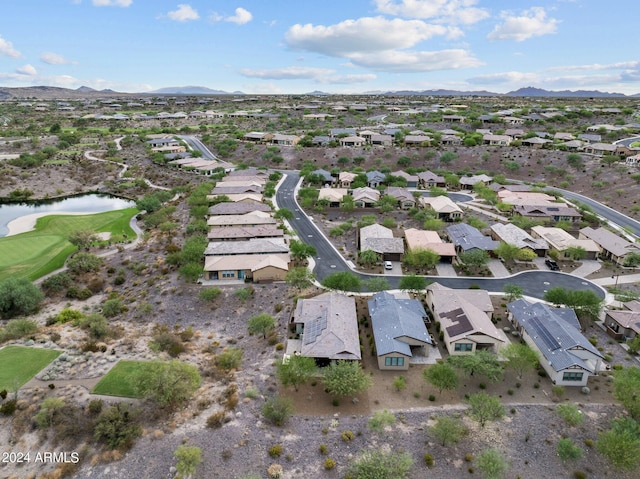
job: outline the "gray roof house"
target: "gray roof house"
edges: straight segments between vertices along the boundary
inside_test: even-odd
[[[577,327],[577,318],[569,313],[566,308],[554,308],[542,303],[531,303],[523,299],[519,299],[507,305],[510,319],[528,345],[541,355],[540,363],[551,379],[554,384],[566,386],[586,386],[589,376],[597,374],[602,368],[602,354],[584,336]]]
[[[589,227],[584,227],[579,232],[579,239],[589,239],[595,242],[600,249],[599,256],[604,259],[609,259],[619,264],[623,264],[627,255],[632,252],[636,253],[640,253],[640,246],[630,242],[625,239],[606,229],[601,227],[596,229]]]
[[[376,224],[360,228],[360,251],[371,250],[381,255],[383,261],[400,261],[404,252],[404,243],[402,238],[394,238],[392,230],[381,225]]]
[[[303,356],[315,358],[320,365],[324,365],[333,360],[360,360],[361,356],[355,299],[335,292],[328,292],[312,298],[299,300],[290,320],[295,327],[297,338],[288,340],[285,356],[296,354]]]
[[[289,249],[284,243],[284,239],[272,238],[267,239],[259,238],[254,238],[247,241],[228,241],[210,242],[204,252],[204,256],[225,256],[255,254],[282,254],[289,253]]]
[[[376,170],[366,173],[367,179],[367,186],[372,188],[376,188],[382,184],[386,180],[386,175]]]
[[[446,228],[447,235],[452,243],[454,243],[457,252],[463,252],[475,249],[489,251],[493,251],[499,246],[499,242],[494,240],[489,237],[484,235],[477,229],[465,223],[457,223]]]
[[[271,208],[266,204],[254,201],[248,201],[246,202],[223,202],[209,207],[208,214],[212,216],[235,215],[241,215],[257,211],[266,212],[270,212]]]
[[[433,343],[425,325],[427,314],[421,302],[414,299],[398,299],[389,292],[380,292],[373,295],[372,299],[368,301],[369,310],[376,347],[379,368],[383,370],[408,370],[410,359],[420,350]]]
[[[335,179],[329,171],[322,169],[318,169],[313,171],[309,174],[316,175],[317,175],[323,178],[324,183],[327,183],[332,184],[335,180]]]
[[[549,249],[549,245],[544,239],[538,238],[534,238],[524,230],[511,223],[504,224],[502,223],[496,223],[491,226],[491,235],[493,239],[517,246],[518,248],[523,249],[527,248],[533,251],[540,257],[544,257]]]

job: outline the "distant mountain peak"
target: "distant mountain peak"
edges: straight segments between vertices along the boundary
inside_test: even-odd
[[[82,86],[76,89],[77,92],[86,93],[95,92],[96,90],[90,87],[86,86]]]
[[[207,87],[199,86],[179,86],[175,87],[167,87],[147,92],[147,93],[158,94],[171,94],[194,95],[217,95],[230,94],[229,92],[218,90],[211,89]],[[242,92],[233,92],[238,94],[242,94]]]

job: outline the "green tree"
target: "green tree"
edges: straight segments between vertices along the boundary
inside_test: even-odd
[[[374,251],[370,249],[363,250],[358,253],[358,262],[366,266],[370,266],[376,263],[379,259],[379,254]]]
[[[544,296],[545,301],[558,305],[564,305],[574,309],[577,314],[582,314],[588,317],[597,318],[600,312],[603,303],[602,299],[591,290],[567,290],[561,287],[555,287],[547,291]]]
[[[266,339],[267,333],[274,329],[276,322],[275,318],[268,314],[264,313],[253,316],[249,319],[248,324],[248,330],[250,334],[260,334]]]
[[[312,246],[298,240],[292,240],[289,246],[291,254],[294,260],[299,261],[305,260],[309,257],[315,256],[317,253],[316,249]]]
[[[587,252],[583,247],[579,246],[571,246],[566,249],[565,254],[573,260],[575,261],[579,261],[585,259],[587,256]]]
[[[369,292],[377,292],[386,290],[390,289],[390,285],[388,281],[383,277],[374,277],[367,279],[364,283],[364,285]]]
[[[478,422],[482,428],[485,426],[488,421],[498,420],[504,416],[504,408],[497,397],[487,395],[485,392],[481,392],[469,395],[467,402],[468,402],[470,407],[469,412],[470,416]]]
[[[534,369],[538,363],[538,357],[535,351],[526,344],[518,343],[511,343],[499,352],[507,361],[507,366],[515,371],[519,378],[521,379],[525,371]]]
[[[615,468],[625,470],[636,470],[640,465],[640,427],[637,422],[630,418],[618,418],[613,421],[610,429],[600,434],[596,443],[596,447],[599,452],[606,457]]]
[[[102,411],[98,417],[94,430],[94,438],[98,441],[104,443],[111,449],[128,449],[133,445],[135,438],[139,437],[142,433],[142,429],[138,421],[139,414],[137,410],[124,403],[117,403],[107,409]]]
[[[0,283],[0,318],[7,319],[20,315],[28,315],[36,311],[45,297],[41,290],[27,279],[13,276],[1,282]]]
[[[98,271],[98,270],[105,260],[97,256],[89,253],[84,253],[80,252],[72,256],[67,262],[67,268],[74,274],[79,274]]]
[[[454,368],[449,363],[441,361],[427,367],[423,372],[424,379],[433,386],[438,389],[439,393],[441,394],[443,390],[453,390],[457,388],[459,383],[458,376]]]
[[[358,292],[361,288],[361,282],[359,276],[347,271],[329,274],[322,282],[322,285],[327,288],[342,291],[351,291]]]
[[[359,363],[355,361],[338,360],[333,362],[324,369],[323,383],[328,393],[335,397],[341,397],[359,394],[370,387],[372,383],[371,377],[363,371]]]
[[[393,381],[393,385],[395,389],[399,392],[405,389],[406,389],[406,377],[401,375],[399,376],[394,377]]]
[[[458,157],[455,153],[448,151],[444,151],[440,156],[439,160],[441,163],[448,164],[450,163]]]
[[[511,262],[517,258],[520,251],[520,248],[516,245],[504,242],[501,242],[495,250],[495,254],[500,258],[501,258],[506,262]]]
[[[440,256],[432,250],[426,249],[414,249],[406,253],[404,257],[404,262],[406,265],[428,270],[436,266],[440,260]]]
[[[451,365],[463,371],[469,376],[477,375],[486,377],[490,381],[495,382],[502,378],[503,371],[502,366],[498,360],[497,356],[485,350],[479,350],[471,354],[458,355],[450,356],[448,360]]]
[[[92,243],[96,241],[98,237],[93,231],[89,230],[76,230],[69,233],[68,237],[68,241],[79,249],[89,249]]]
[[[376,411],[372,417],[368,420],[368,426],[371,430],[379,433],[383,431],[386,427],[389,427],[396,423],[396,418],[394,414],[386,409],[380,411]]]
[[[318,373],[318,369],[313,358],[299,355],[292,355],[287,361],[279,362],[276,371],[276,375],[284,387],[293,386],[296,391],[298,391],[298,386],[307,382],[313,376]]]
[[[567,438],[563,438],[558,441],[557,450],[558,455],[562,461],[573,461],[577,460],[581,458],[583,454],[582,448],[576,445],[571,439]]]
[[[476,466],[485,479],[501,479],[507,471],[508,467],[507,461],[501,453],[496,449],[489,449],[481,452],[476,459]]]
[[[524,294],[524,290],[520,285],[514,284],[509,283],[505,285],[503,290],[505,294],[505,298],[507,302],[512,302],[518,299],[522,298],[523,292]]]
[[[172,408],[186,403],[200,386],[201,378],[197,368],[192,365],[176,360],[167,362],[159,361],[151,361],[131,376],[130,381],[138,396],[148,399],[160,406]]]
[[[443,447],[449,444],[454,444],[459,442],[468,432],[468,431],[461,419],[447,416],[439,416],[434,425],[430,427],[430,431]]]
[[[406,275],[401,278],[399,284],[399,288],[407,291],[418,292],[425,289],[427,285],[427,281],[424,277],[416,275]]]
[[[305,267],[297,267],[290,269],[286,275],[285,280],[288,284],[297,289],[301,290],[311,285],[315,279],[315,276],[312,271]]]
[[[556,411],[558,414],[568,425],[573,427],[582,424],[584,421],[584,415],[575,404],[568,403],[559,404],[556,408]]]
[[[202,461],[202,450],[198,447],[192,446],[180,445],[174,452],[174,456],[177,460],[176,466],[177,478],[182,479],[186,479],[192,476]]]
[[[404,452],[366,451],[359,454],[348,467],[348,474],[351,479],[406,479],[413,464],[413,460],[410,454]]]
[[[473,269],[477,270],[485,266],[488,262],[490,258],[488,251],[477,249],[471,249],[471,250],[463,252],[459,255],[459,260],[465,265]]]
[[[294,213],[290,210],[286,208],[279,208],[274,214],[274,218],[281,219],[292,220],[294,217]]]
[[[273,424],[277,426],[282,426],[286,424],[291,416],[294,412],[293,402],[290,398],[279,396],[275,396],[266,401],[261,410],[263,416]]]
[[[635,420],[640,420],[640,367],[632,366],[614,372],[614,395],[623,405]]]

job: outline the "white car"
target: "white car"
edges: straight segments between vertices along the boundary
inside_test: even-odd
[[[386,261],[385,260],[384,265],[385,270],[391,270],[393,269],[393,265],[392,262],[388,261]]]

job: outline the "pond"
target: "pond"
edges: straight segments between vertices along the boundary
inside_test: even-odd
[[[18,203],[4,204],[0,204],[0,237],[6,236],[9,232],[7,225],[14,220],[21,217],[33,214],[54,213],[52,214],[69,213],[99,213],[129,208],[136,206],[133,201],[128,200],[104,194],[85,194],[58,200],[44,200]]]

